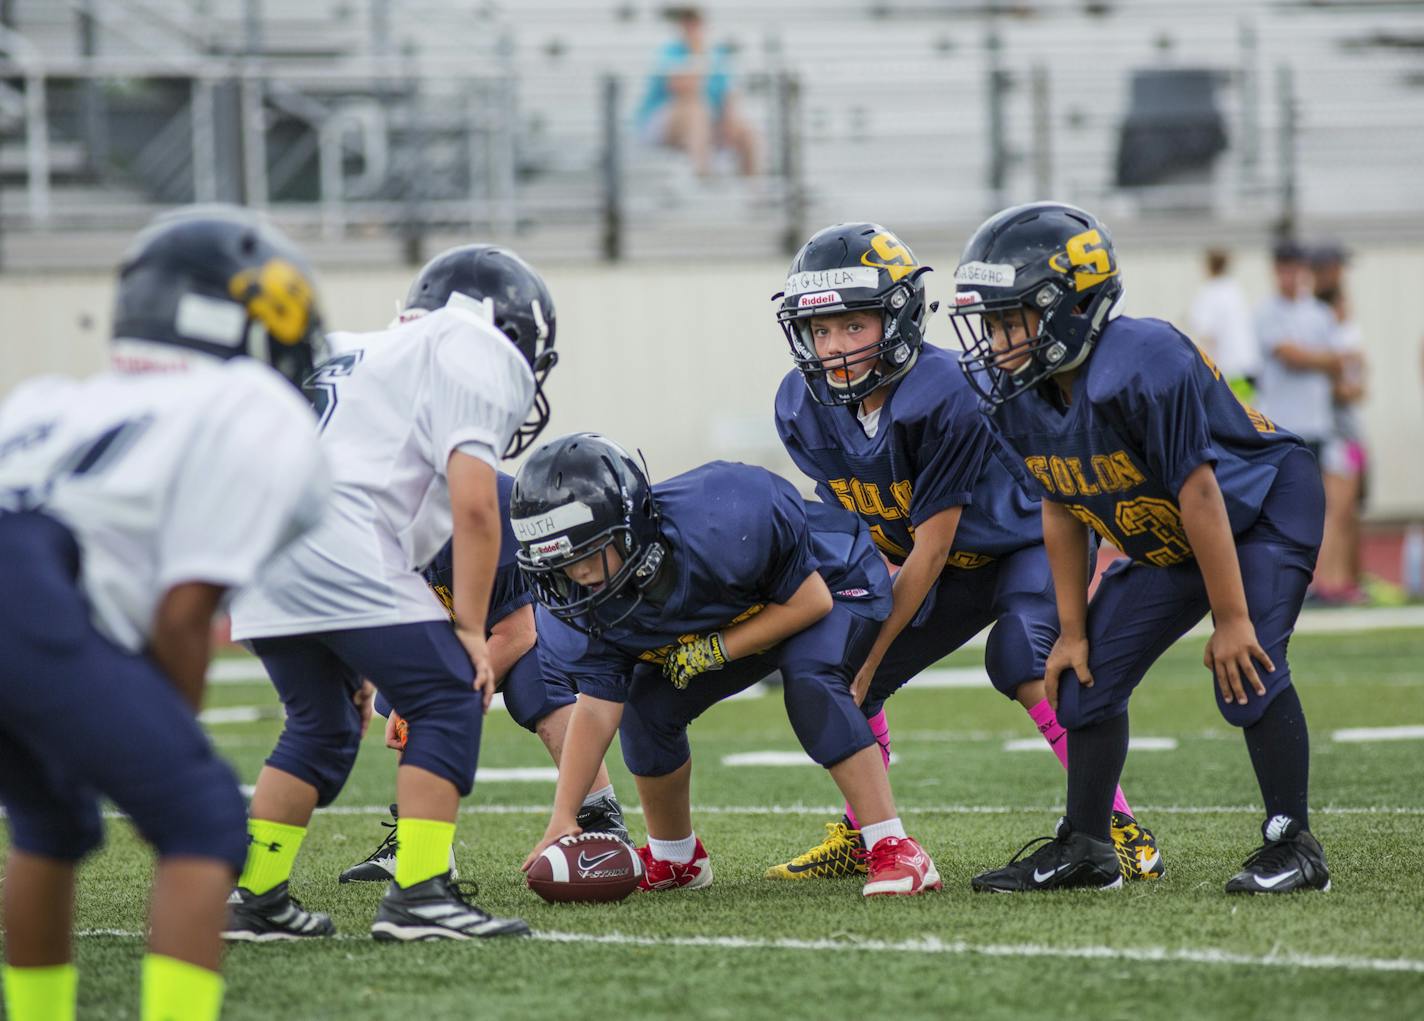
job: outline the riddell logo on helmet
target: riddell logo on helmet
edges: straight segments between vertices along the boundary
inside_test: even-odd
[[[566,556],[572,551],[572,544],[567,536],[558,536],[556,538],[531,544],[529,550],[531,558],[537,561]]]
[[[955,294],[955,302],[956,306],[962,306],[979,304],[983,301],[980,293],[976,291],[962,291]]]
[[[805,294],[800,296],[797,308],[815,307],[840,303],[842,299],[838,291],[831,290],[812,294]]]

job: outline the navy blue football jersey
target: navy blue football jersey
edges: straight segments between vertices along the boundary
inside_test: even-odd
[[[1039,499],[1034,485],[1002,447],[978,407],[979,403],[951,354],[926,343],[911,371],[895,385],[881,410],[877,435],[868,438],[851,407],[825,407],[812,400],[798,371],[787,373],[774,402],[776,427],[786,449],[799,468],[813,480],[822,499],[854,511],[865,521],[877,546],[895,564],[903,564],[913,544],[915,528],[933,515],[956,506],[964,507],[948,561],[950,566],[976,568],[997,557],[1042,541]]]
[[[762,468],[717,460],[652,487],[675,581],[665,603],[642,602],[629,616],[594,639],[539,608],[540,657],[548,676],[565,675],[579,690],[610,701],[624,702],[634,666],[641,662],[661,664],[676,644],[749,618],[770,603],[785,603],[814,571],[822,575],[837,602],[858,615],[878,622],[889,615],[892,600],[889,576],[862,522],[838,507],[803,499],[789,482]]]
[[[1074,383],[1074,400],[1063,408],[1051,382],[1002,406],[994,415],[995,424],[1049,499],[1062,504],[1103,538],[1135,560],[1164,567],[1192,558],[1176,499],[1188,475],[1202,463],[1213,463],[1233,532],[1239,534],[1254,524],[1281,460],[1302,441],[1239,401],[1210,360],[1184,335],[1162,320],[1119,317],[1108,324]]]
[[[534,596],[516,561],[519,544],[513,533],[509,515],[510,503],[514,478],[500,471],[497,475],[497,484],[501,530],[500,553],[486,621],[487,627],[491,628],[500,620],[534,601]],[[448,541],[422,573],[426,581],[453,616],[453,544]]]

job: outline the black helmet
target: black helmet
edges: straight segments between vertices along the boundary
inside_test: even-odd
[[[516,345],[532,369],[535,383],[534,404],[528,419],[517,429],[503,456],[513,458],[529,447],[549,421],[550,409],[542,384],[558,360],[554,348],[556,320],[553,300],[540,274],[511,250],[492,245],[474,244],[453,248],[428,261],[412,284],[405,301],[403,318],[415,311],[432,311],[444,307],[455,293],[473,299],[490,321]]]
[[[242,208],[210,205],[190,207],[161,215],[137,236],[120,263],[113,331],[114,358],[120,366],[171,365],[173,356],[197,355],[222,360],[246,355],[268,363],[298,387],[327,356],[313,274],[306,259],[280,231]]]
[[[965,352],[959,361],[970,383],[993,408],[1032,388],[1054,374],[1081,366],[1123,293],[1113,242],[1106,226],[1088,212],[1069,205],[1044,202],[1012,207],[987,220],[969,240],[955,274],[956,294],[950,316]],[[996,353],[987,334],[986,321],[1030,308],[1040,316],[1038,329],[1023,342]],[[1005,362],[1028,354],[1028,358],[1014,370],[1004,367]]]
[[[813,398],[822,405],[853,405],[864,399],[869,393],[900,378],[911,367],[922,344],[926,306],[923,276],[930,268],[918,265],[911,250],[886,228],[870,223],[849,223],[825,228],[806,242],[790,264],[785,290],[772,297],[780,302],[777,314],[795,362]],[[818,358],[810,329],[811,318],[856,310],[878,311],[882,318],[882,337],[877,343],[828,359]],[[858,379],[852,379],[852,368],[869,363],[873,367]]]
[[[538,599],[558,618],[594,636],[624,620],[642,601],[667,552],[660,535],[657,507],[645,472],[621,446],[595,433],[577,433],[557,439],[535,451],[516,474],[509,511],[514,533],[519,542],[517,561],[532,583]],[[598,552],[604,555],[606,583],[594,591],[575,584],[563,569]],[[616,572],[607,573],[607,551],[611,546],[623,561]]]

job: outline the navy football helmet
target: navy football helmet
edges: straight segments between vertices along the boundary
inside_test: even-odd
[[[403,319],[444,307],[454,294],[469,298],[518,349],[530,365],[535,381],[534,403],[529,417],[516,431],[503,457],[515,457],[528,448],[548,423],[551,409],[542,384],[558,360],[554,348],[556,320],[553,300],[540,274],[511,250],[492,245],[472,244],[449,249],[428,262],[412,284],[404,303]]]
[[[159,216],[136,237],[120,263],[112,342],[114,363],[119,368],[174,368],[197,359],[224,360],[246,355],[268,363],[298,388],[327,355],[313,274],[306,259],[285,235],[250,212],[237,207],[210,205],[189,207]]]
[[[1042,202],[1012,207],[988,219],[969,240],[955,274],[956,294],[950,316],[965,352],[959,362],[969,382],[991,407],[997,407],[1056,374],[1082,365],[1120,299],[1123,291],[1116,254],[1107,227],[1089,212],[1065,204]],[[1025,339],[996,350],[989,334],[1014,316],[1024,327]],[[1037,329],[1030,329],[1029,311],[1038,315]]]
[[[777,319],[784,332],[794,361],[815,401],[823,405],[855,405],[876,389],[896,381],[910,369],[923,343],[923,328],[927,309],[923,276],[930,268],[918,265],[912,252],[891,232],[872,222],[833,225],[817,233],[800,249],[790,266],[785,290],[772,297],[778,302]],[[881,315],[882,335],[880,341],[829,359],[818,358],[810,326],[813,317],[866,309]]]
[[[595,637],[622,621],[640,605],[659,572],[668,551],[659,531],[659,514],[646,473],[621,446],[595,433],[578,433],[558,438],[534,452],[516,474],[510,505],[511,524],[520,545],[515,556],[540,601],[556,617]],[[591,589],[577,584],[563,570],[584,558],[602,554],[606,583]],[[616,551],[622,562],[616,570],[609,572],[608,549]]]

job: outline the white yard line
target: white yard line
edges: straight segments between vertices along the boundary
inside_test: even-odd
[[[929,936],[904,941],[771,939],[735,936],[641,936],[617,933],[536,932],[531,938],[539,942],[661,948],[804,952],[890,953],[948,957],[967,956],[1094,960],[1238,967],[1328,970],[1358,972],[1424,974],[1424,960],[1283,953],[1252,955],[1216,948],[1117,947],[1098,945],[1067,947],[1036,944],[978,944]],[[142,938],[141,932],[115,929],[77,930],[79,938]],[[330,938],[338,940],[368,940],[365,934],[345,933]]]
[[[1416,740],[1424,739],[1424,726],[1412,725],[1397,726],[1349,728],[1334,731],[1331,736],[1333,741],[1343,743],[1362,743],[1383,741]]]
[[[1177,749],[1178,743],[1176,739],[1168,737],[1153,737],[1129,738],[1129,751],[1169,751]],[[1006,752],[1022,752],[1051,751],[1052,747],[1040,737],[1036,739],[1028,738],[1018,738],[1005,741],[1001,749]]]

